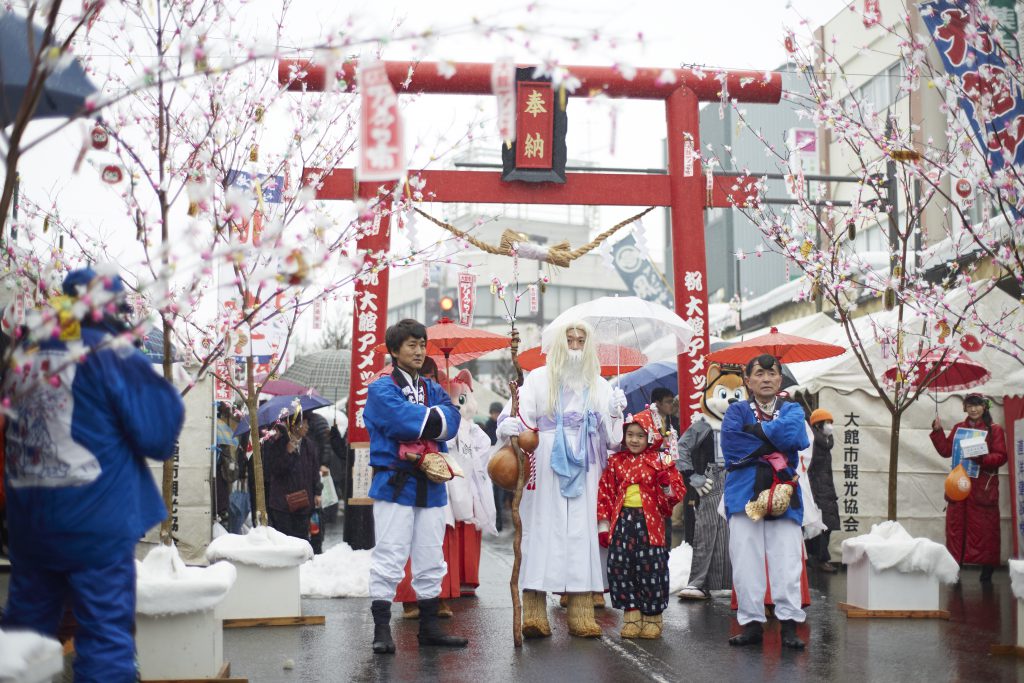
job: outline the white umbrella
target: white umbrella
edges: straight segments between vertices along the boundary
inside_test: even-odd
[[[613,343],[634,348],[641,349],[670,334],[682,345],[687,345],[695,332],[692,326],[667,307],[632,296],[622,297],[601,297],[569,308],[554,319],[544,330],[542,336],[542,350],[546,353],[550,348],[558,332],[568,323],[581,320],[589,324],[594,330],[595,337],[605,343]]]

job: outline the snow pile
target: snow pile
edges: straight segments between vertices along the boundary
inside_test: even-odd
[[[875,570],[880,571],[893,568],[902,573],[922,572],[930,575],[934,575],[943,583],[951,584],[956,582],[959,570],[957,563],[944,546],[925,538],[914,538],[896,521],[887,521],[872,526],[871,533],[844,540],[842,544],[843,564],[852,565],[866,555]]]
[[[206,550],[206,558],[211,562],[225,560],[265,568],[283,568],[299,566],[313,557],[313,549],[307,540],[287,536],[270,527],[260,526],[243,535],[239,534],[225,534],[213,540]]]
[[[1020,560],[1010,559],[1008,562],[1011,581],[1011,585],[1014,596],[1019,600],[1024,600],[1024,560]]]
[[[693,550],[691,546],[684,541],[678,546],[671,550],[669,557],[669,572],[670,576],[669,589],[670,593],[675,593],[681,590],[688,585],[692,560]]]
[[[347,543],[339,543],[304,564],[300,568],[300,591],[303,596],[320,597],[369,597],[370,550],[353,550]]]
[[[189,567],[184,564],[175,546],[160,545],[151,550],[142,562],[137,562],[137,613],[153,616],[193,613],[211,609],[222,601],[235,582],[237,574],[235,567],[227,562],[218,562],[208,567]]]
[[[63,654],[60,642],[31,631],[13,630],[0,630],[0,681],[46,681],[63,672]]]

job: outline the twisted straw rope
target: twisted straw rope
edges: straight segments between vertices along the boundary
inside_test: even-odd
[[[656,207],[652,206],[639,213],[622,221],[601,233],[590,242],[576,249],[557,256],[552,261],[553,254],[549,254],[547,262],[564,267],[574,260],[590,252],[623,227],[641,218]],[[511,255],[509,250],[494,246],[480,240],[450,224],[433,217],[417,207],[413,207],[416,212],[433,223],[487,253],[498,255]]]

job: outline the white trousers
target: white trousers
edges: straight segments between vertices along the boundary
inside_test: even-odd
[[[406,563],[411,554],[412,587],[419,599],[437,598],[441,589],[441,582],[447,571],[447,566],[443,556],[443,542],[445,530],[445,507],[422,508],[378,500],[373,503],[376,542],[371,555],[369,592],[371,599],[393,601],[397,586],[404,577]]]
[[[766,621],[764,600],[768,581],[770,581],[772,600],[775,606],[775,615],[780,620],[805,621],[806,615],[801,606],[801,587],[803,541],[801,528],[794,520],[784,519],[755,522],[742,513],[732,514],[729,520],[729,550],[733,573],[733,585],[737,598],[737,620],[741,624]]]

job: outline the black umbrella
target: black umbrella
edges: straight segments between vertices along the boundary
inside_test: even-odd
[[[26,19],[12,12],[0,11],[0,128],[5,128],[13,122],[21,105],[27,87],[34,55],[29,52],[28,32],[32,30],[35,50],[39,50],[43,40],[43,30],[34,24],[30,28]],[[69,117],[81,112],[87,97],[97,90],[88,78],[78,60],[71,60],[46,77],[43,93],[38,102],[33,118],[56,117]]]

